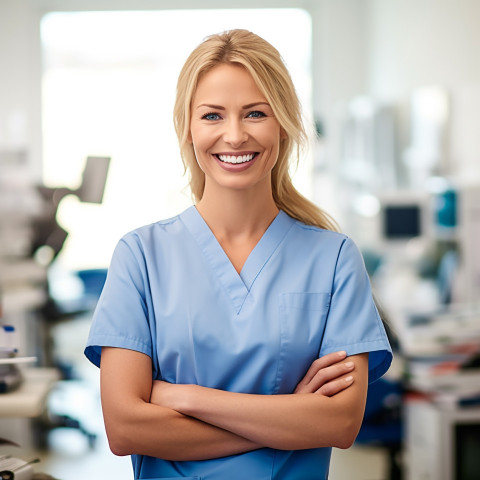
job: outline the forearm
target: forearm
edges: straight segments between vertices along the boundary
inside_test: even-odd
[[[368,368],[368,353],[348,358],[348,363],[343,366],[338,363],[330,368],[324,368],[324,363],[332,363],[332,356],[327,356],[313,364],[306,376],[299,384],[293,395],[254,395],[229,392],[192,385],[173,385],[163,382],[155,382],[152,394],[152,402],[170,408],[246,438],[258,444],[280,449],[299,449],[330,446],[345,448],[352,444],[358,432],[363,416],[366,396]],[[320,394],[325,390],[331,392],[331,396]],[[349,362],[352,368],[344,368]]]
[[[140,401],[136,404],[127,405],[121,409],[110,409],[108,413],[104,414],[107,433],[112,452],[119,455],[142,454],[175,461],[190,460],[200,460],[225,456],[240,453],[259,448],[257,444],[233,433],[167,408]]]
[[[224,456],[243,452],[259,448],[256,444],[233,433],[184,415],[165,406],[153,405],[150,401],[152,382],[151,361],[148,356],[134,351],[105,347],[102,351],[101,370],[101,383],[102,405],[106,430],[111,450],[118,455],[141,454],[172,460],[199,460]]]
[[[179,403],[179,409],[185,413],[210,424],[235,433],[252,441],[272,448],[290,450],[335,446],[346,449],[353,443],[361,422],[361,413],[353,413],[348,400],[343,401],[341,393],[333,398],[315,394],[285,395],[254,395],[234,393],[194,386],[190,386],[190,391]]]

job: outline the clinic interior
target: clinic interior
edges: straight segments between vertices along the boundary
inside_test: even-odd
[[[8,454],[23,461],[41,459],[28,470],[67,480],[90,478],[131,478],[129,459],[114,457],[106,445],[99,403],[98,372],[86,362],[82,353],[92,313],[116,239],[134,227],[179,213],[190,202],[170,120],[176,75],[188,52],[208,34],[230,28],[248,28],[277,46],[291,70],[308,119],[318,132],[295,175],[298,189],[333,215],[360,247],[396,355],[387,377],[372,385],[360,434],[352,449],[333,452],[331,478],[338,480],[428,479],[445,480],[480,478],[480,191],[480,2],[473,0],[202,0],[0,0],[0,392],[0,463]],[[16,349],[16,363],[6,361]]]

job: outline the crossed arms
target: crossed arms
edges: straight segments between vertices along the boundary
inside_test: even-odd
[[[228,392],[195,385],[170,384],[162,381],[152,381],[151,358],[141,353],[119,348],[103,347],[101,359],[101,391],[104,420],[111,450],[116,455],[142,454],[170,460],[200,460],[236,454],[264,447],[288,450],[327,447],[347,448],[351,446],[360,428],[365,406],[368,371],[368,353],[345,358],[345,352],[332,353],[315,361],[292,395],[259,395]]]

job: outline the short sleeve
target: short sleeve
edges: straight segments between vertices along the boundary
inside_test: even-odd
[[[331,302],[320,352],[320,356],[339,350],[345,350],[349,356],[369,352],[369,384],[382,376],[389,369],[392,359],[392,353],[384,327],[374,301],[371,289],[370,280],[366,271],[362,255],[355,244],[351,239],[346,238],[340,249],[337,261],[333,283]]]
[[[124,348],[137,351],[152,356],[152,337],[149,322],[149,313],[151,301],[149,297],[147,274],[144,257],[140,247],[132,236],[122,239],[116,246],[103,290],[94,313],[93,320],[85,350],[86,357],[96,366],[100,366],[101,348],[105,346]]]

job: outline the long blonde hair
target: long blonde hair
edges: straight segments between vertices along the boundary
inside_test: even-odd
[[[284,211],[292,217],[306,224],[317,226],[331,230],[337,230],[336,224],[330,216],[299,193],[293,185],[289,171],[289,162],[294,150],[298,159],[301,148],[306,145],[307,135],[302,121],[301,106],[289,73],[278,51],[269,43],[260,37],[246,30],[233,30],[210,36],[191,53],[181,71],[178,79],[176,99],[174,109],[174,122],[185,170],[189,172],[189,183],[195,201],[199,201],[203,195],[205,184],[205,175],[197,163],[193,146],[189,139],[192,100],[201,76],[219,64],[231,64],[242,65],[252,76],[255,82],[270,104],[279,123],[286,134],[285,138],[281,140],[278,159],[272,171],[272,186],[273,198],[278,208]]]

